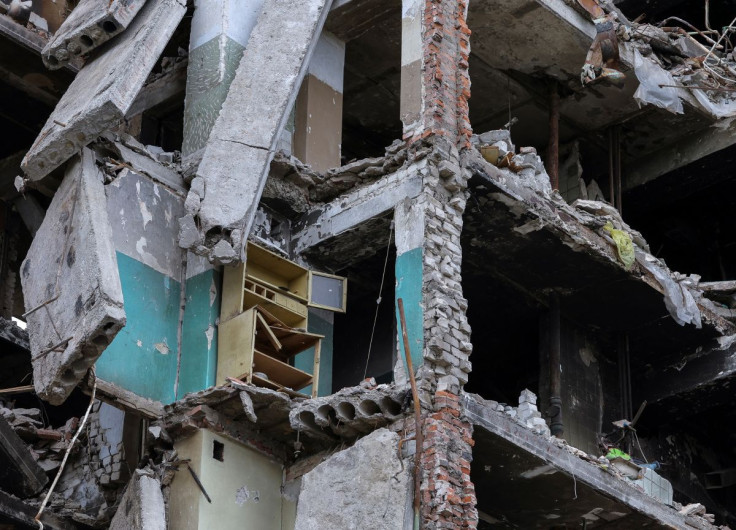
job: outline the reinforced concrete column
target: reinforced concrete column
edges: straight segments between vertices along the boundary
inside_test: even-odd
[[[308,71],[302,84],[295,106],[295,126],[293,140],[293,154],[303,162],[310,165],[314,169],[321,172],[341,165],[342,118],[343,114],[343,87],[345,52],[345,43],[330,33],[322,32],[309,65]]]
[[[422,20],[424,9],[425,0],[402,0],[402,28],[401,61],[400,115],[403,125],[403,138],[408,140],[416,136],[420,136],[425,128],[423,121],[422,75],[423,57],[423,25]]]
[[[470,32],[466,23],[468,4],[466,0],[402,0],[402,38],[400,110],[404,127],[403,137],[408,143],[435,135],[446,136],[460,148],[469,146],[469,138],[472,133],[468,117],[468,100],[470,96],[470,79],[468,73],[468,59],[470,51]]]
[[[184,117],[184,135],[182,153],[185,157],[197,152],[204,147],[217,118],[243,54],[248,39],[261,11],[264,0],[195,0],[195,9],[192,21]]]

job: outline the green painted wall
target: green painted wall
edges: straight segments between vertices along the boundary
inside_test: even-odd
[[[308,332],[324,335],[322,342],[320,357],[319,383],[318,396],[325,396],[332,393],[333,349],[333,335],[334,325],[318,315],[314,311],[310,310],[308,320]],[[296,356],[294,362],[295,367],[312,374],[314,359],[314,347]],[[311,385],[299,391],[311,395],[312,388]]]
[[[142,396],[166,403],[174,401],[174,385],[177,369],[177,332],[179,317],[180,287],[179,283],[130,257],[118,251],[117,259],[124,299],[127,323],[96,363],[96,373],[98,377]]]
[[[216,321],[219,316],[221,288],[221,275],[218,271],[210,270],[186,280],[186,301],[182,332],[182,351],[178,390],[176,398],[180,399],[187,393],[196,392],[215,385],[217,362],[217,330]]]
[[[220,272],[210,270],[188,279],[186,287],[186,304],[182,332],[182,351],[178,390],[174,394],[177,374],[177,332],[179,321],[180,283],[126,255],[118,252],[117,257],[127,317],[126,325],[97,361],[96,368],[98,377],[142,396],[167,404],[181,398],[187,393],[199,391],[214,385],[217,359],[217,335],[215,323],[219,315],[221,281]]]
[[[395,295],[397,300],[402,297],[404,307],[412,361],[415,371],[421,364],[423,360],[423,322],[422,289],[423,256],[422,248],[417,248],[397,256],[395,267],[396,287]],[[403,360],[405,356],[403,340],[399,324],[399,348]],[[396,302],[396,314],[397,322],[400,322],[398,308],[398,302]]]

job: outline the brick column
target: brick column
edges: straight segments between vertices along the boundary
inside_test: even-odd
[[[447,136],[458,141],[458,147],[467,147],[472,132],[468,117],[468,100],[470,96],[470,79],[468,73],[468,61],[470,50],[470,31],[467,26],[466,19],[468,4],[466,0],[403,0],[402,11],[401,116],[404,127],[404,138],[408,143],[433,135]]]
[[[425,438],[421,458],[423,469],[421,516],[423,529],[476,528],[478,520],[474,487],[470,478],[470,462],[472,458],[472,424],[462,415],[459,397],[471,368],[469,358],[472,348],[461,281],[462,249],[460,239],[466,202],[468,173],[461,165],[462,151],[469,147],[471,129],[468,116],[470,32],[466,24],[467,0],[403,0],[401,117],[404,124],[404,139],[409,143],[424,141],[432,147],[427,166],[421,170],[424,176],[424,192],[412,203],[413,219],[421,220],[421,312],[423,324],[422,361],[417,373],[424,418],[423,430]],[[402,227],[408,217],[397,209],[396,224],[397,258],[397,297],[402,286],[399,265],[408,252],[400,247]]]

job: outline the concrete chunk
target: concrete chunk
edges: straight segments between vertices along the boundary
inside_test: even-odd
[[[341,530],[353,528],[379,528],[387,530],[408,528],[404,524],[406,515],[411,516],[411,477],[410,466],[403,466],[398,456],[398,435],[386,429],[380,429],[358,441],[353,447],[337,453],[303,476],[296,517],[295,530]]]
[[[144,470],[136,470],[134,476],[130,482],[122,498],[117,511],[110,524],[110,530],[166,530],[166,511],[160,482]]]
[[[108,43],[96,58],[84,66],[61,99],[21,164],[22,168],[31,180],[39,180],[63,163],[103,132],[113,126],[124,117],[183,16],[186,10],[184,0],[151,0],[143,8],[128,29],[118,38]]]
[[[93,152],[85,148],[81,155],[73,159],[20,269],[26,311],[32,311],[27,317],[33,363],[34,386],[39,396],[55,405],[62,403],[126,322],[122,291],[113,244],[112,230],[108,220],[102,175],[96,165]]]
[[[91,0],[81,0],[62,24],[42,51],[43,62],[50,69],[57,69],[62,67],[75,57],[87,54],[127,28],[138,12],[147,0],[113,0],[109,1]]]
[[[198,216],[202,239],[206,238],[210,261],[218,261],[212,253],[218,242],[224,240],[235,249],[238,259],[242,258],[242,243],[233,241],[229,234],[235,229],[247,236],[269,171],[271,161],[331,4],[331,0],[266,0],[256,26],[253,30],[221,111],[208,140],[197,174],[205,182],[205,192]]]

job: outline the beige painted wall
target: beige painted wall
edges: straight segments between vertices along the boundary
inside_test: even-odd
[[[341,165],[340,161],[342,132],[342,121],[343,95],[339,92],[313,75],[309,74],[305,77],[296,102],[295,127],[293,142],[293,154],[300,160],[318,171],[324,171]]]
[[[169,506],[169,527],[176,530],[248,530],[293,530],[293,515],[296,503],[283,498],[281,492],[283,470],[280,464],[257,452],[207,430],[202,429],[193,436],[174,445],[181,459],[192,459],[190,464],[199,477],[212,501],[208,503],[185,466],[181,466],[172,484]],[[224,444],[223,462],[213,458],[214,441]]]

